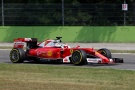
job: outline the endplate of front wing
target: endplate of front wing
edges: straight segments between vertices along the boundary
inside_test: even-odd
[[[115,63],[124,63],[123,58],[112,58],[112,59],[114,62]]]

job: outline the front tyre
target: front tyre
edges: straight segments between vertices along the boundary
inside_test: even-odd
[[[112,59],[112,55],[110,51],[111,50],[105,49],[107,48],[103,48],[101,49],[100,49],[96,52],[98,52],[104,56],[110,59],[111,57]]]
[[[10,52],[10,58],[11,62],[16,63],[23,63],[25,59],[26,55],[25,56],[25,51],[23,49],[19,48],[13,48]]]
[[[87,56],[85,51],[81,50],[75,50],[72,55],[71,58],[71,62],[76,65],[82,65],[86,63],[86,60]]]

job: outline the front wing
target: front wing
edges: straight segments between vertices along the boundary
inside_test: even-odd
[[[100,58],[86,58],[88,64],[89,63],[102,64],[102,59]],[[124,63],[123,58],[112,58],[108,60],[111,61],[107,63]],[[70,63],[71,61],[70,60],[70,56],[66,56],[68,57],[63,58],[63,63]]]

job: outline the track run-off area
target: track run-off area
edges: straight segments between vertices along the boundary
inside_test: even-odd
[[[121,63],[109,64],[93,64],[83,65],[79,67],[95,68],[110,68],[124,70],[135,70],[135,54],[133,53],[112,53],[113,58],[114,57],[123,58],[124,62],[125,63]],[[9,57],[10,49],[0,49],[0,63],[4,63],[11,64],[13,63],[11,62]],[[60,64],[62,63],[59,64],[49,63],[49,65],[55,65],[70,66],[76,66],[72,64]],[[25,64],[32,64],[30,63],[26,62],[28,63],[22,63]],[[44,65],[48,65],[48,63],[44,63]]]

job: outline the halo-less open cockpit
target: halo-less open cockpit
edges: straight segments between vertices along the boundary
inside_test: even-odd
[[[58,47],[62,48],[66,47],[70,48],[71,47],[61,41],[61,38],[63,37],[55,37],[58,39],[53,40],[47,39],[49,40],[45,40],[45,41],[38,44],[39,47],[57,47],[58,49]]]

